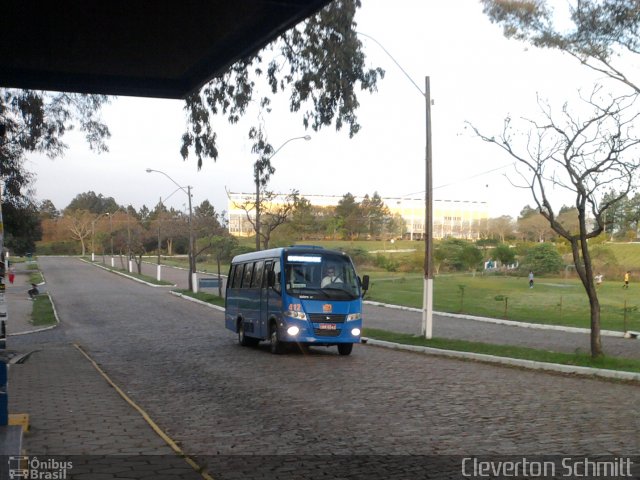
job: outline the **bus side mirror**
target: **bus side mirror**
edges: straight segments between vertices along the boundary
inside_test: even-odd
[[[275,272],[271,270],[267,272],[267,286],[271,288],[275,286]]]
[[[361,287],[363,291],[363,296],[369,288],[370,279],[369,275],[364,275],[361,282]]]

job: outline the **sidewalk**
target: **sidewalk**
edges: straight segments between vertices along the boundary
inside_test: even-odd
[[[23,356],[23,363],[9,364],[9,413],[29,413],[31,429],[22,437],[24,454],[42,463],[55,454],[58,462],[68,461],[73,465],[68,477],[95,478],[158,478],[201,479],[203,478],[160,437],[138,411],[125,401],[121,395],[105,380],[78,348],[67,340],[63,331],[53,336],[46,333],[19,334],[34,330],[30,322],[32,302],[27,296],[29,272],[18,264],[14,284],[7,285],[8,333],[7,350],[15,352],[14,360]]]

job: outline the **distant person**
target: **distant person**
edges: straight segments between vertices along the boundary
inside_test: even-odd
[[[529,280],[529,288],[533,288],[534,282],[534,275],[533,271],[530,271],[529,274],[528,278]]]
[[[28,290],[28,293],[31,300],[34,300],[35,296],[39,295],[39,291],[36,284],[34,283],[33,283],[31,284],[32,288]]]
[[[627,271],[624,275],[624,281],[623,288],[627,289],[629,288],[630,272],[631,271]]]
[[[600,287],[603,281],[603,275],[600,273],[599,273],[593,278],[595,278],[596,286],[596,288]]]

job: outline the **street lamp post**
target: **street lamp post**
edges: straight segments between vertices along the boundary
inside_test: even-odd
[[[261,216],[260,207],[260,172],[256,163],[255,172],[256,196],[256,201],[255,205],[256,209],[255,222],[256,244],[256,251],[261,251],[260,232],[260,214]],[[270,160],[286,145],[290,142],[296,140],[303,140],[307,141],[311,140],[311,135],[306,135],[304,136],[294,137],[287,140],[279,147],[274,152],[269,158],[268,160]]]
[[[173,182],[178,188],[187,194],[188,198],[189,215],[188,219],[189,229],[189,275],[188,280],[189,290],[194,291],[194,281],[195,269],[194,246],[192,212],[191,186],[183,187],[179,185],[176,181],[163,171],[147,168],[145,172],[150,173],[155,172],[163,175]]]
[[[424,98],[426,107],[426,138],[425,161],[425,213],[424,236],[425,257],[424,262],[423,308],[422,321],[422,335],[428,339],[432,338],[433,320],[433,276],[432,247],[432,152],[431,117],[430,77],[425,75],[425,91],[423,92],[420,88],[390,53],[374,38],[361,32],[357,32],[358,34],[368,38],[375,42],[389,57],[399,68],[405,76],[416,88]]]
[[[92,262],[95,261],[95,224],[102,216],[109,215],[108,211],[107,213],[103,213],[98,215],[95,219],[92,220],[92,232],[91,247],[92,253],[91,257]],[[104,250],[103,253],[104,255]]]

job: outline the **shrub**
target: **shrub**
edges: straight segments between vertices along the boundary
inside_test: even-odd
[[[382,268],[390,272],[394,272],[398,270],[400,263],[396,260],[388,256],[379,254],[375,256],[374,265],[377,267]]]
[[[57,241],[53,242],[36,242],[36,253],[39,255],[77,255],[81,253],[78,242],[74,241]]]
[[[540,243],[528,250],[525,257],[522,267],[523,270],[528,271],[532,271],[539,275],[554,273],[558,273],[564,266],[562,259],[556,247],[550,243]]]

